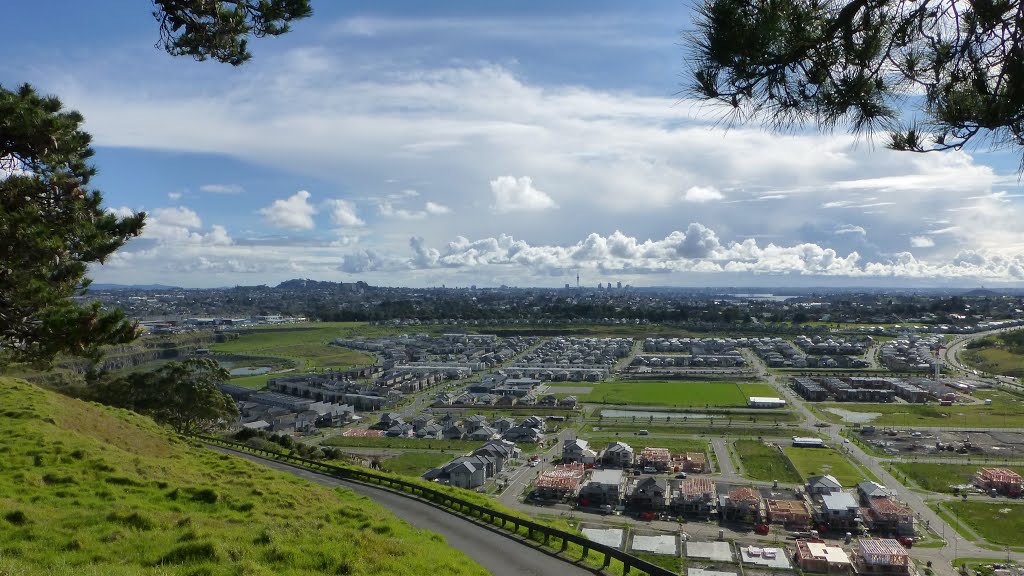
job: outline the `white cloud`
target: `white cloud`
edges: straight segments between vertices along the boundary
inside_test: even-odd
[[[313,217],[316,212],[316,208],[308,202],[311,195],[308,191],[300,190],[289,198],[275,200],[271,205],[261,209],[260,213],[264,215],[265,221],[273,227],[302,230],[312,230],[315,226]]]
[[[437,215],[447,214],[451,212],[451,209],[447,206],[430,201],[428,201],[425,205],[424,209],[428,214]]]
[[[935,246],[935,241],[931,237],[927,236],[912,236],[910,240],[911,246],[915,248],[929,248]]]
[[[848,224],[837,226],[833,233],[837,235],[851,234],[866,235],[866,231],[864,227]]]
[[[413,66],[348,54],[344,67],[327,52],[293,56],[306,64],[289,68],[290,57],[270,55],[230,79],[206,78],[200,90],[184,90],[174,74],[158,75],[143,86],[129,73],[89,75],[77,69],[37,80],[85,114],[98,145],[224,155],[265,169],[301,174],[366,193],[365,206],[377,207],[372,232],[357,241],[387,267],[408,250],[409,220],[416,220],[416,233],[443,256],[453,218],[434,218],[454,209],[468,251],[451,253],[451,262],[488,260],[503,231],[517,247],[525,238],[546,247],[575,248],[568,260],[531,244],[521,248],[543,262],[588,262],[589,253],[627,254],[652,238],[668,239],[679,226],[680,204],[690,194],[685,216],[705,224],[708,231],[677,231],[687,253],[720,252],[733,245],[718,238],[748,238],[737,244],[749,252],[728,269],[764,271],[798,268],[782,261],[811,259],[850,268],[854,276],[876,272],[883,278],[915,277],[948,267],[958,276],[974,269],[984,277],[1003,270],[1003,281],[1015,281],[1011,262],[1024,253],[1015,180],[1006,181],[976,157],[963,153],[916,155],[854,145],[852,137],[808,133],[781,137],[754,127],[736,127],[725,133],[709,128],[714,118],[687,103],[620,90],[532,82],[503,67],[484,62],[431,68],[430,61]],[[338,272],[338,247],[326,261],[292,248],[306,238],[296,233],[280,244],[272,267],[266,249],[250,253],[236,245],[224,259],[285,271],[299,258],[304,271]],[[273,225],[298,231],[314,229],[316,209],[304,198],[281,199],[266,207],[247,194],[236,202],[238,214],[259,210]],[[926,262],[903,257],[910,235],[937,237],[944,235]],[[642,273],[679,268],[633,257],[609,259]],[[554,227],[535,210],[557,209],[568,215]],[[544,269],[503,265],[510,278]],[[983,264],[954,258],[971,249],[985,257]],[[589,236],[591,231],[617,229],[636,235]],[[712,271],[725,268],[713,257],[698,265]],[[415,282],[422,276],[384,277],[385,282]],[[482,269],[472,280],[494,279],[495,271]],[[103,82],[75,82],[76,76],[101,78]],[[716,188],[699,189],[693,182],[714,182]],[[479,188],[481,182],[491,182],[491,196]],[[355,133],[360,139],[339,139],[336,135]],[[856,266],[846,263],[856,246]]]
[[[364,226],[365,222],[358,216],[354,204],[348,201],[341,199],[329,199],[326,203],[331,211],[331,218],[333,223],[345,227],[357,227]]]
[[[200,191],[207,193],[220,194],[239,194],[245,191],[241,185],[235,184],[206,184],[201,186],[200,187]]]
[[[402,220],[421,220],[430,215],[440,215],[447,214],[451,212],[450,208],[441,204],[429,201],[424,205],[423,209],[417,210],[411,210],[404,208],[397,208],[393,202],[385,200],[380,202],[378,205],[379,214],[388,218],[394,218]]]
[[[188,228],[198,228],[202,226],[201,220],[196,212],[186,207],[177,207],[173,208],[159,208],[153,211],[152,216],[161,222],[170,225]]]
[[[176,201],[182,198],[183,194],[184,193],[180,192],[174,191],[176,192],[169,192],[167,195],[168,199],[173,200],[171,201]]]
[[[863,278],[871,277],[988,279],[1007,278],[1018,280],[1024,277],[1024,255],[1008,258],[990,252],[962,251],[949,263],[935,263],[918,260],[908,252],[897,253],[889,258],[866,262],[856,251],[841,255],[831,248],[811,243],[803,243],[786,246],[770,243],[761,247],[753,238],[724,244],[712,230],[699,223],[691,223],[685,231],[675,231],[662,239],[641,241],[617,231],[608,236],[592,233],[586,239],[571,245],[533,245],[504,234],[472,241],[460,236],[440,250],[429,248],[419,236],[409,240],[414,255],[405,263],[409,269],[436,268],[476,268],[491,270],[498,266],[516,265],[539,277],[583,268],[605,272],[628,273],[738,273],[762,275],[835,276]],[[395,264],[379,258],[376,265],[393,268]]]
[[[225,227],[218,225],[211,225],[210,232],[202,233],[202,221],[198,214],[190,208],[180,206],[168,208],[156,208],[147,216],[141,239],[154,241],[159,245],[175,245],[228,246],[233,244],[233,240],[228,233]],[[120,208],[115,211],[119,216],[123,216],[130,212],[127,208]]]
[[[681,199],[685,202],[696,203],[705,203],[724,199],[725,196],[716,188],[711,186],[693,186],[685,191],[682,195]]]
[[[493,210],[498,213],[533,211],[540,211],[558,208],[554,200],[546,193],[534,188],[530,177],[501,176],[489,182],[494,199]]]

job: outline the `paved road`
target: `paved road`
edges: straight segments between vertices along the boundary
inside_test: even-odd
[[[730,457],[730,453],[727,444],[727,440],[723,438],[712,438],[710,442],[715,454],[722,480],[725,481],[735,481],[740,479],[739,472]]]
[[[593,571],[561,559],[546,552],[454,514],[420,501],[385,490],[345,481],[304,469],[242,453],[211,447],[303,478],[318,484],[332,487],[341,486],[368,497],[389,510],[399,518],[418,528],[429,530],[443,536],[449,545],[465,553],[495,576],[544,575],[556,574],[560,576],[593,576]]]

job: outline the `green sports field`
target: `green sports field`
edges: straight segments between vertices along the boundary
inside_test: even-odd
[[[623,405],[642,405],[697,408],[702,407],[747,407],[749,397],[754,396],[778,397],[778,392],[768,384],[750,383],[692,381],[613,381],[594,384],[590,393],[578,398],[583,402]]]

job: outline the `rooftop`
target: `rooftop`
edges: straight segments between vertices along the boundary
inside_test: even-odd
[[[642,450],[641,455],[641,459],[651,462],[671,462],[671,453],[667,448],[647,447]]]
[[[841,510],[853,508],[858,508],[858,504],[855,498],[847,492],[837,492],[835,493],[829,493],[822,496],[823,505],[828,510]]]
[[[796,543],[797,548],[801,555],[825,560],[830,563],[841,564],[850,564],[850,558],[846,551],[839,547],[835,546],[830,546],[820,541],[810,541],[798,540]]]

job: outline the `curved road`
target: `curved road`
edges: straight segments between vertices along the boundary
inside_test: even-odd
[[[397,517],[418,528],[428,530],[442,535],[450,546],[463,552],[495,576],[513,576],[526,575],[543,576],[553,574],[561,576],[592,576],[596,572],[562,559],[547,552],[454,514],[421,501],[386,490],[346,481],[285,464],[221,448],[210,446],[210,448],[248,459],[262,465],[295,475],[315,483],[331,487],[341,486],[368,497],[389,510]]]

